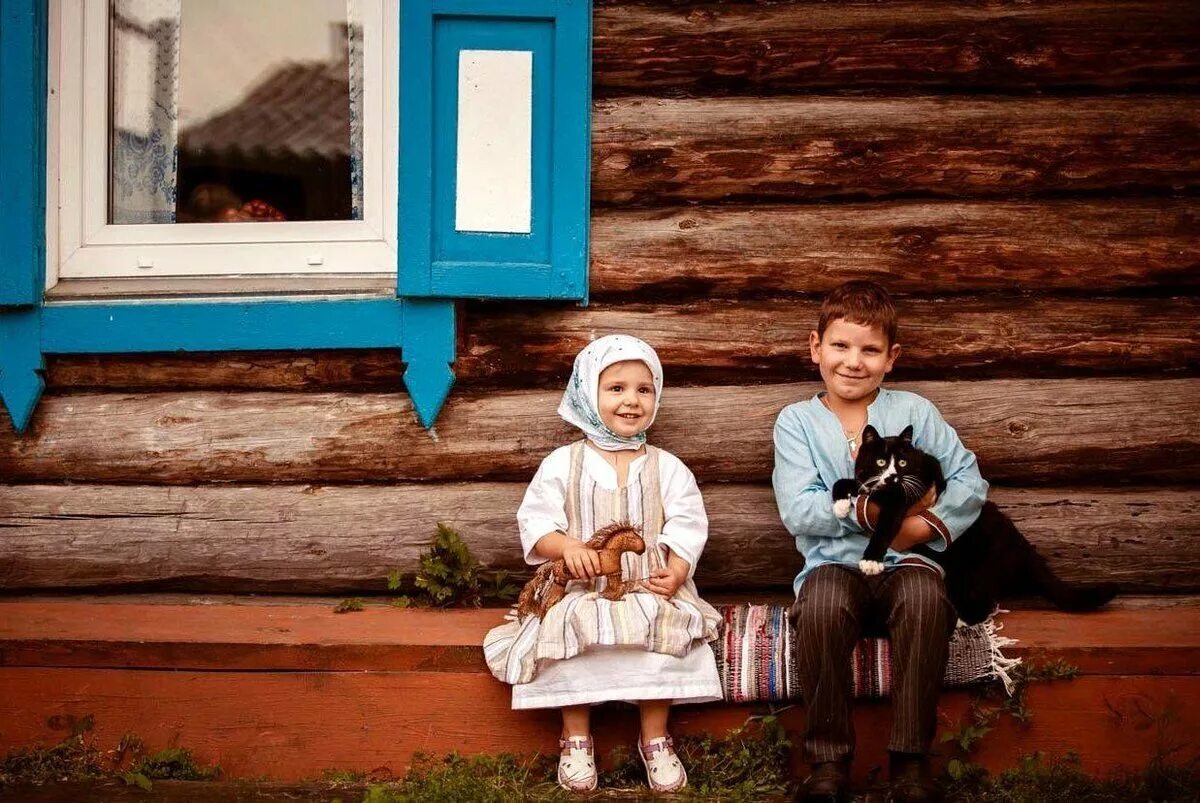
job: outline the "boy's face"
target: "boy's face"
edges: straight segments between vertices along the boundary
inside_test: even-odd
[[[871,398],[886,374],[891,371],[900,350],[899,344],[889,344],[887,337],[880,327],[857,324],[844,319],[835,319],[827,327],[822,338],[814,331],[810,333],[810,348],[812,361],[819,366],[821,376],[829,394],[845,402],[854,402]]]
[[[648,365],[638,360],[628,360],[615,363],[604,369],[600,374],[598,392],[598,409],[602,421],[612,432],[623,437],[631,437],[641,432],[649,426],[655,409],[656,394],[652,375]]]

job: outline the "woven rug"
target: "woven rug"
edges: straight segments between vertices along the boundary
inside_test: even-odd
[[[722,636],[713,643],[726,702],[787,701],[802,698],[792,650],[794,634],[787,618],[788,606],[736,604],[715,606],[723,618]],[[959,687],[999,679],[1011,693],[1011,680],[1007,672],[1021,660],[1005,657],[1001,649],[1016,642],[999,634],[1001,624],[990,618],[979,624],[970,626],[960,624],[953,634],[944,682],[944,687]],[[860,641],[854,651],[849,670],[853,675],[853,695],[858,698],[885,698],[890,696],[892,659],[889,640],[881,638],[868,638]]]

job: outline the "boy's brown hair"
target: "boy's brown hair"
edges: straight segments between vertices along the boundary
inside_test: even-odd
[[[884,287],[871,280],[853,280],[844,283],[832,290],[823,300],[817,330],[818,337],[822,338],[828,325],[839,318],[864,326],[879,327],[887,337],[889,346],[897,343],[898,327],[898,318],[894,302]]]

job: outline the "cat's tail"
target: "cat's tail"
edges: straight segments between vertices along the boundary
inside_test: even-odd
[[[1100,607],[1114,598],[1119,593],[1116,583],[1067,583],[1057,576],[1051,569],[1043,557],[1034,551],[1032,562],[1032,579],[1040,591],[1057,607],[1064,611],[1075,612],[1091,611]]]

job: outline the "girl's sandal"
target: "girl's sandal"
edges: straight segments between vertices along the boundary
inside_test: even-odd
[[[559,740],[560,754],[557,776],[559,786],[568,791],[577,792],[592,791],[596,789],[598,780],[594,754],[594,741],[589,737],[572,737]]]
[[[638,751],[646,770],[648,784],[653,792],[675,792],[687,785],[687,773],[674,749],[672,737],[659,737],[651,740],[648,744],[641,744],[639,739]]]

